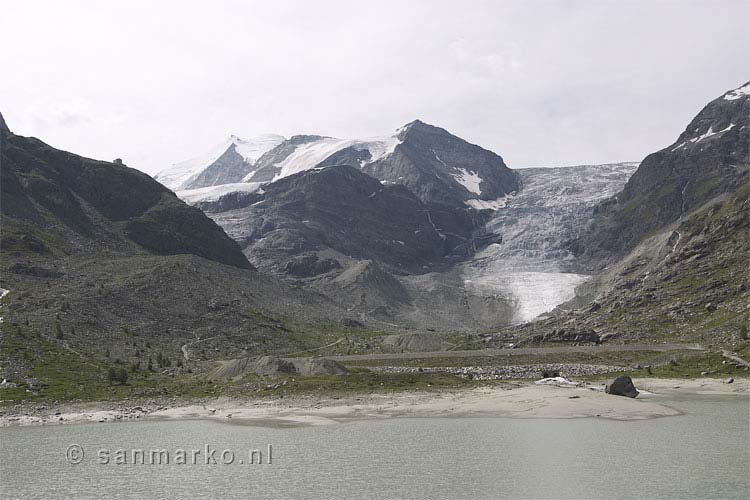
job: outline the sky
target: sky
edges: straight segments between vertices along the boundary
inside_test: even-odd
[[[418,118],[500,154],[510,167],[575,165],[638,160],[670,144],[707,102],[750,80],[750,0],[674,1],[442,1],[438,0],[262,1],[24,1],[0,0],[0,109],[9,127],[17,134],[35,136],[56,147],[97,159],[122,158],[128,166],[153,174],[178,161],[200,155],[232,134],[247,137],[267,133],[290,135],[308,133],[345,138],[358,138],[389,134],[402,125]]]

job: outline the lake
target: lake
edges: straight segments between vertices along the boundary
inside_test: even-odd
[[[195,420],[0,428],[0,497],[4,498],[359,498],[459,499],[464,498],[748,498],[750,487],[750,398],[743,396],[682,396],[658,398],[685,413],[681,416],[639,421],[614,421],[598,419],[421,418],[358,421],[329,426],[284,428],[252,426]],[[65,453],[73,443],[83,448],[84,456],[79,464],[70,464]],[[132,450],[143,450],[143,455],[133,455]]]

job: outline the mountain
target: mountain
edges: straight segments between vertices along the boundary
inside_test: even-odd
[[[620,342],[696,342],[705,345],[735,346],[746,338],[747,326],[750,322],[750,277],[747,266],[750,249],[750,178],[736,190],[718,197],[645,238],[620,260],[615,262],[579,290],[580,299],[550,317],[497,334],[498,342],[537,342],[543,338],[552,340],[562,331],[595,332],[604,340]]]
[[[231,150],[217,158],[215,152],[199,160],[176,165],[171,169],[157,175],[156,179],[187,197],[196,197],[189,190],[232,183],[267,184],[300,172],[323,166],[346,165],[357,168],[385,184],[399,184],[407,187],[424,202],[461,206],[470,206],[478,200],[493,200],[520,189],[517,175],[505,165],[501,157],[492,152],[471,144],[440,128],[429,125],[417,120],[398,129],[393,135],[359,140],[340,139],[315,135],[298,135],[282,141],[252,162],[242,161]],[[238,175],[244,171],[244,178]]]
[[[17,248],[52,255],[75,253],[79,255],[146,253],[161,255],[192,254],[222,263],[242,268],[251,267],[235,242],[199,210],[184,203],[170,191],[141,172],[128,168],[118,161],[111,163],[93,160],[55,149],[36,139],[14,135],[5,126],[2,132],[2,208],[4,249]]]
[[[289,286],[254,270],[232,238],[198,209],[187,205],[154,179],[117,161],[111,163],[89,159],[54,148],[37,139],[12,134],[0,116],[0,213],[2,229],[0,244],[0,376],[51,397],[86,397],[96,387],[105,387],[108,365],[135,366],[130,378],[145,386],[156,384],[156,375],[145,367],[153,361],[160,371],[168,367],[163,358],[186,365],[177,371],[200,370],[203,361],[217,357],[232,357],[252,352],[269,352],[309,348],[320,328],[330,328],[350,317],[322,295]]]
[[[262,268],[306,277],[341,268],[342,261],[370,259],[397,273],[422,272],[427,268],[444,265],[471,255],[479,244],[472,236],[485,219],[467,208],[457,209],[450,206],[424,203],[403,185],[385,185],[354,167],[338,165],[305,170],[265,185],[261,191],[250,193],[234,193],[221,197],[216,201],[197,204],[240,243],[247,255]]]
[[[365,164],[363,168],[365,172],[382,181],[403,184],[424,201],[455,205],[462,205],[470,200],[494,200],[516,191],[520,188],[517,174],[506,166],[501,157],[494,153],[460,139],[443,129],[429,125],[417,120],[400,129],[398,136],[400,142],[395,148],[393,154]]]
[[[209,187],[223,184],[238,183],[251,172],[253,166],[257,160],[267,152],[280,144],[285,140],[282,136],[271,134],[266,134],[246,140],[233,135],[202,156],[178,163],[156,175],[155,179],[174,191]]]
[[[577,266],[599,267],[599,271],[590,281],[578,287],[578,297],[549,317],[496,335],[496,341],[519,343],[553,340],[565,332],[596,332],[602,339],[699,342],[708,345],[734,346],[747,338],[747,326],[750,321],[750,277],[747,266],[750,249],[750,156],[748,152],[750,109],[750,84],[746,84],[710,102],[693,120],[672,145],[646,157],[620,193],[597,205],[587,227],[569,246],[575,254]]]
[[[735,190],[742,183],[750,166],[749,144],[750,127],[750,82],[738,88],[727,92],[705,106],[673,144],[646,157],[620,193],[599,205],[588,232],[572,243],[572,250],[582,258],[607,262],[632,250],[636,244],[648,235],[699,207],[718,195]]]

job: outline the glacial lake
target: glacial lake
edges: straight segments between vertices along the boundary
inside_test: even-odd
[[[12,498],[358,498],[409,498],[424,499],[501,498],[570,499],[605,498],[748,498],[750,490],[750,398],[743,396],[683,396],[659,400],[685,413],[679,416],[640,421],[615,421],[595,419],[424,418],[359,421],[327,426],[284,428],[228,424],[199,420],[135,422],[0,428],[0,498]],[[126,460],[133,461],[132,450],[164,449],[171,453],[170,464],[127,464],[115,464],[116,450],[127,450]],[[66,451],[73,443],[85,450],[82,462],[75,465],[67,462]],[[217,464],[204,464],[205,445],[215,452]],[[221,452],[226,449],[236,453],[232,465],[222,464]],[[174,463],[179,449],[188,452],[187,464]],[[263,464],[248,465],[249,450],[258,450],[252,457]],[[190,463],[190,450],[200,450],[195,466]],[[100,463],[99,449],[107,451],[108,464]],[[271,464],[266,463],[271,444]]]

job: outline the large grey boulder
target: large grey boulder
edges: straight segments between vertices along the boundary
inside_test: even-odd
[[[634,398],[640,393],[635,387],[630,376],[619,376],[610,384],[606,386],[605,391],[608,394],[623,396]]]

